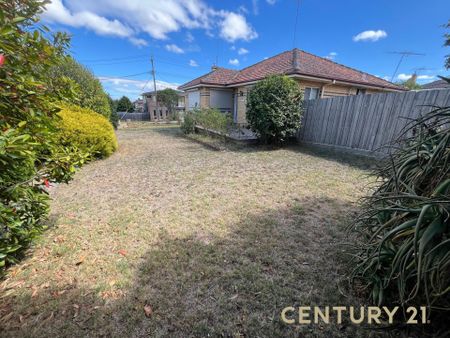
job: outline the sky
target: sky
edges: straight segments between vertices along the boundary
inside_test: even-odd
[[[415,71],[418,75],[418,82],[423,84],[437,79],[436,75],[450,75],[443,67],[445,55],[450,54],[450,48],[443,48],[445,30],[443,26],[450,18],[450,1],[446,0],[339,0],[208,0],[51,0],[42,16],[43,23],[53,29],[70,33],[72,37],[71,54],[96,75],[113,98],[120,98],[123,94],[135,100],[143,92],[153,89],[150,58],[153,56],[156,73],[157,88],[175,88],[179,85],[210,71],[213,64],[232,69],[242,69],[264,59],[295,47],[386,79],[390,81],[401,57],[397,52],[407,51],[425,55],[405,56],[393,81],[407,80]]]

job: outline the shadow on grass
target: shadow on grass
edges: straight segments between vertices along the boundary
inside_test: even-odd
[[[55,289],[48,288],[35,295],[18,296],[3,294],[0,304],[0,315],[3,319],[1,335],[27,337],[69,336],[148,337],[213,337],[217,336],[276,337],[331,336],[336,337],[361,336],[367,333],[345,321],[342,325],[285,325],[280,318],[280,312],[285,306],[320,305],[359,305],[355,298],[342,296],[339,286],[345,279],[343,264],[343,247],[338,244],[346,240],[343,228],[350,205],[338,200],[322,199],[294,200],[288,209],[267,210],[258,214],[250,214],[229,226],[225,235],[201,232],[178,238],[164,231],[160,232],[157,246],[149,248],[139,262],[129,262],[134,268],[135,274],[129,285],[123,285],[114,291],[89,289],[83,287],[83,281]],[[144,308],[147,304],[152,314],[145,315]]]

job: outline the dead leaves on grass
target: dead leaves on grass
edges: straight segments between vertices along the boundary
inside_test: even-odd
[[[149,318],[152,316],[153,312],[152,306],[148,304],[147,303],[144,307],[144,312],[146,317]]]

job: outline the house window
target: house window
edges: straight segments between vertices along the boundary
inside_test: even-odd
[[[306,87],[304,91],[304,100],[313,100],[318,98],[319,96],[319,88],[314,88]]]
[[[362,95],[366,94],[366,89],[364,89],[358,88],[356,91],[356,95]]]

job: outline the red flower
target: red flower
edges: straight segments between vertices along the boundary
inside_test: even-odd
[[[3,55],[5,54],[0,54],[0,68],[3,66],[6,59],[7,58]]]
[[[50,184],[48,180],[49,179],[44,179],[44,183],[47,188],[51,187],[50,186]]]

